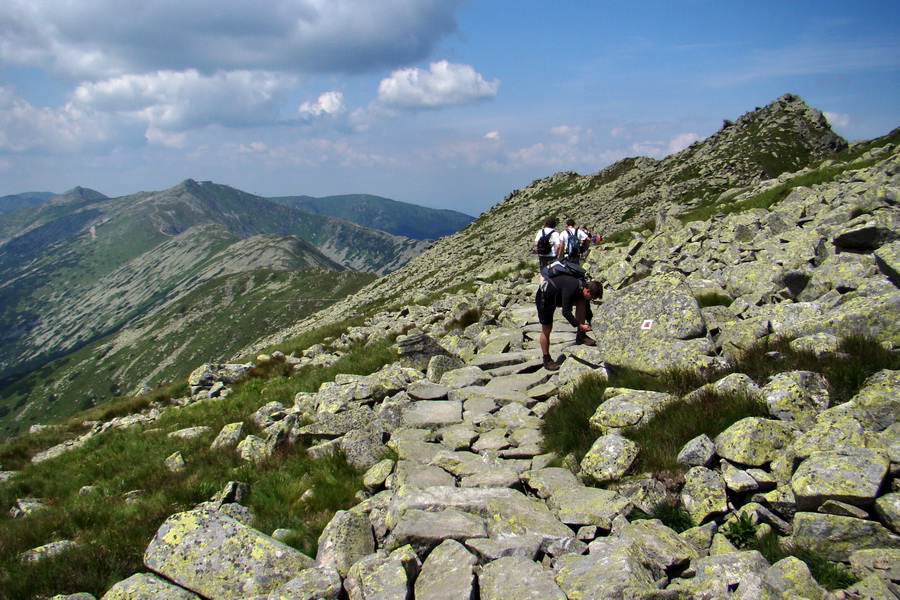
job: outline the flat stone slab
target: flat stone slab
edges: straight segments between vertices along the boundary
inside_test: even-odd
[[[402,410],[402,420],[404,425],[411,428],[437,428],[462,423],[462,402],[446,400],[422,400],[405,405]]]
[[[409,544],[419,553],[427,553],[447,539],[463,542],[469,539],[487,537],[487,529],[484,519],[470,513],[452,508],[434,512],[428,512],[416,509],[408,510],[403,513],[384,545],[385,549],[391,551]]]
[[[886,457],[871,450],[860,448],[839,453],[833,452],[815,452],[799,465],[791,480],[791,486],[800,510],[812,510],[828,500],[835,500],[858,506],[870,506],[876,497],[889,469],[889,462]]]

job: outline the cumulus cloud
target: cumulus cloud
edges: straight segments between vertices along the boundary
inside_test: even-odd
[[[324,115],[337,115],[345,111],[343,96],[342,92],[330,91],[320,95],[316,101],[312,102],[305,102],[299,106],[298,111],[302,117],[307,118],[318,117]]]
[[[464,0],[273,0],[262,5],[254,0],[194,0],[190,2],[122,2],[118,0],[6,0],[0,4],[0,61],[8,64],[51,68],[61,75],[78,79],[100,79],[128,73],[152,71],[182,71],[192,68],[208,73],[218,70],[281,70],[297,73],[360,73],[407,64],[428,56],[437,42],[456,30],[455,13]]]
[[[74,103],[69,103],[57,108],[37,107],[15,95],[8,89],[0,88],[0,151],[23,152],[38,150],[55,152],[77,150],[88,146],[101,147],[112,141],[114,129],[106,116]],[[117,135],[123,135],[120,130]]]
[[[489,83],[469,65],[455,64],[445,60],[432,63],[427,71],[415,67],[394,71],[390,77],[382,80],[378,90],[378,99],[383,104],[403,109],[435,108],[452,105],[467,104],[495,97],[498,93],[500,82],[495,79]]]
[[[294,78],[275,73],[242,71],[220,72],[207,76],[192,69],[182,72],[163,71],[145,74],[118,76],[101,81],[84,83],[75,89],[72,97],[76,103],[99,110],[126,115],[153,128],[172,130],[181,130],[201,127],[214,123],[230,125],[255,125],[275,120],[286,93],[296,85]]]

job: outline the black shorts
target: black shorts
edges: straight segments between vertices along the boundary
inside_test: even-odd
[[[538,255],[539,261],[539,267],[543,268],[548,265],[558,259],[555,255],[548,256]]]
[[[540,325],[552,325],[556,306],[556,295],[552,289],[545,292],[539,288],[536,293],[535,302]],[[546,285],[550,288],[550,283]]]

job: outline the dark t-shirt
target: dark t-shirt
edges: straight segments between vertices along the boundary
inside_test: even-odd
[[[552,313],[556,307],[562,307],[561,314],[573,327],[577,327],[578,323],[572,310],[574,302],[579,299],[583,285],[582,281],[572,276],[566,275],[559,275],[547,281],[545,296],[545,302],[542,308],[540,289],[537,295],[537,307],[540,314],[543,310],[543,315],[539,322],[544,323],[544,317],[550,316],[546,324],[552,323]]]

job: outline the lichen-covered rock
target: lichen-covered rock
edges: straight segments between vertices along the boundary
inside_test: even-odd
[[[878,548],[887,549],[900,549],[900,536],[895,535],[877,522],[849,517],[806,512],[797,512],[793,521],[793,533],[789,540],[797,545],[807,547],[823,554],[830,561],[847,561],[854,551]]]
[[[773,564],[770,568],[763,572],[762,576],[765,581],[785,595],[785,598],[800,598],[810,600],[819,600],[825,598],[826,590],[819,585],[813,577],[806,563],[795,557],[789,556]]]
[[[382,551],[365,557],[353,565],[343,585],[349,600],[367,600],[376,598],[380,600],[408,600],[409,593],[422,565],[416,555],[409,547],[402,547],[387,555]]]
[[[900,371],[884,370],[871,376],[865,381],[862,389],[850,401],[835,407],[819,416],[819,422],[827,419],[832,420],[848,416],[857,420],[865,431],[881,432],[897,422],[897,416],[900,412],[900,398],[896,391],[900,386]]]
[[[685,476],[685,483],[681,493],[682,502],[693,522],[700,525],[709,518],[727,512],[728,508],[726,489],[724,481],[718,472],[700,466],[689,469]]]
[[[791,448],[797,459],[801,460],[816,452],[842,451],[866,447],[864,431],[859,421],[849,415],[840,413],[832,419],[825,411],[825,418],[820,419],[807,431],[798,436],[794,441]]]
[[[900,492],[894,492],[879,497],[875,502],[875,511],[879,519],[883,525],[895,533],[900,534]]]
[[[348,511],[338,511],[323,531],[318,540],[318,549],[316,557],[316,563],[318,567],[336,570],[342,576],[346,576],[351,566],[357,561],[375,551],[376,545],[371,523],[366,515]]]
[[[717,454],[731,462],[749,466],[761,467],[773,461],[794,439],[790,427],[783,422],[755,417],[747,417],[735,423],[716,437],[715,441]]]
[[[476,557],[457,541],[451,539],[447,539],[435,548],[428,556],[422,566],[421,571],[415,583],[414,596],[419,600],[454,600],[462,598],[471,598],[474,592]]]
[[[244,427],[243,422],[238,422],[225,425],[209,447],[214,450],[230,448],[236,447],[239,442],[242,435]]]
[[[859,448],[847,450],[841,453],[833,452],[815,452],[798,466],[791,481],[792,486],[799,510],[812,510],[830,499],[861,506],[870,506],[875,499],[889,469],[889,462],[885,456],[871,450]]]
[[[334,569],[318,568],[310,568],[300,572],[297,576],[268,594],[265,600],[326,600],[339,597],[342,590],[342,583],[340,575]]]
[[[138,573],[112,586],[100,600],[200,600],[200,596],[167,581],[153,574]]]
[[[314,565],[313,561],[299,552],[219,512],[197,510],[175,514],[164,522],[144,553],[144,563],[147,567],[179,585],[205,597],[212,598],[250,597],[267,593],[294,577],[298,571]]]
[[[611,434],[599,437],[588,451],[581,462],[581,472],[583,476],[589,477],[600,483],[619,479],[629,472],[637,457],[639,449],[636,443],[619,435]]]
[[[548,500],[548,506],[555,511],[560,521],[571,526],[594,525],[603,530],[610,530],[614,518],[619,515],[627,516],[631,511],[633,506],[629,500],[614,491],[587,487],[579,485],[561,489],[552,494]]]
[[[509,556],[500,558],[482,567],[478,577],[481,600],[530,600],[534,599],[549,600],[566,600],[567,596],[562,591],[554,580],[553,575],[538,563],[519,556]]]
[[[675,396],[665,393],[640,390],[627,390],[608,399],[599,406],[590,420],[591,427],[604,435],[611,432],[615,433],[624,428],[639,426],[645,424],[658,412],[676,400]]]
[[[30,550],[25,552],[20,555],[20,560],[27,563],[36,563],[52,557],[57,556],[63,553],[76,548],[77,544],[70,540],[63,540],[52,542]]]
[[[597,341],[597,347],[608,362],[644,370],[656,371],[675,366],[694,368],[705,367],[713,348],[705,336],[706,327],[695,298],[682,276],[675,271],[652,276],[627,287],[619,294],[605,302],[594,316],[594,335]]]
[[[428,512],[414,509],[405,511],[399,518],[384,545],[386,549],[390,550],[409,545],[420,555],[425,555],[446,539],[454,539],[461,542],[469,539],[487,536],[487,528],[483,518],[457,509],[449,508],[435,512]]]
[[[828,383],[822,375],[807,371],[793,371],[777,375],[761,390],[761,394],[765,400],[771,414],[784,421],[791,422],[804,429],[811,427],[817,415],[829,407]]]
[[[698,552],[687,542],[674,531],[657,520],[638,520],[627,524],[615,530],[615,536],[630,541],[634,546],[638,547],[649,563],[659,566],[668,572],[680,570],[699,557]]]
[[[678,454],[677,463],[688,466],[708,466],[711,464],[716,452],[715,444],[705,433],[689,441]]]
[[[640,552],[633,543],[623,539],[611,537],[595,540],[590,546],[590,552],[586,555],[566,555],[559,558],[556,565],[556,581],[568,598],[593,599],[622,598],[627,589],[647,593],[658,590],[656,582],[662,572],[661,568],[655,573],[651,571]]]

